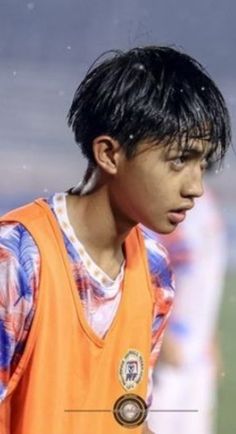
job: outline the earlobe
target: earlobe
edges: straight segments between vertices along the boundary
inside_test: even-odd
[[[121,147],[118,141],[114,139],[109,136],[103,135],[105,136],[99,136],[94,139],[93,144],[93,149],[94,157],[98,166],[104,171],[109,174],[113,175],[117,173],[118,163],[119,165]]]

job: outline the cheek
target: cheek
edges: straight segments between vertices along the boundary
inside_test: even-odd
[[[141,165],[137,167],[135,166],[126,167],[124,171],[120,175],[118,182],[119,196],[119,200],[124,204],[132,206],[140,209],[142,206],[151,212],[157,213],[159,208],[161,210],[170,199],[170,189],[171,181],[166,165],[165,167],[155,164],[151,164]]]

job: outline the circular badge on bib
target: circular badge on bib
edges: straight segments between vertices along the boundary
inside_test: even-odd
[[[115,403],[113,409],[113,413],[115,418],[118,423],[126,427],[130,428],[134,428],[140,425],[145,421],[147,414],[147,406],[144,400],[140,396],[133,394],[127,394],[129,395],[124,395],[119,398]]]
[[[125,355],[122,360],[120,365],[119,372],[119,378],[122,385],[126,391],[132,390],[139,384],[143,377],[144,365],[143,357],[139,351],[132,349],[130,349]]]

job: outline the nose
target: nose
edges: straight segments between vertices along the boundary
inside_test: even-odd
[[[197,198],[198,198],[202,196],[204,192],[203,179],[203,174],[201,170],[197,169],[198,170],[192,170],[188,175],[183,184],[182,189],[182,196],[186,197]]]

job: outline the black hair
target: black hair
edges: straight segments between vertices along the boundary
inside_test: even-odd
[[[223,96],[202,65],[188,55],[170,47],[149,46],[141,48],[135,48],[126,52],[118,51],[108,52],[110,56],[101,62],[101,56],[92,66],[76,91],[68,116],[68,125],[72,127],[77,142],[90,163],[94,163],[92,144],[93,140],[100,135],[106,134],[119,141],[129,159],[135,154],[139,142],[146,139],[155,143],[174,143],[177,139],[180,144],[188,142],[189,138],[196,138],[208,141],[211,145],[211,158],[214,154],[218,159],[222,159],[231,141],[231,132],[229,114]]]

